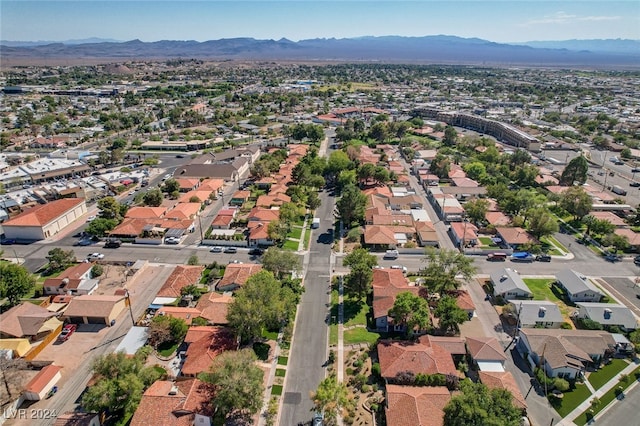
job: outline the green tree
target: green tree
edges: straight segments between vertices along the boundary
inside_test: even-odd
[[[7,262],[0,262],[0,298],[7,298],[10,305],[13,306],[19,303],[20,299],[24,296],[31,293],[35,286],[36,281],[34,276],[30,274],[28,270],[22,266]]]
[[[165,181],[163,188],[164,192],[171,194],[175,192],[179,192],[180,186],[176,179],[172,178],[170,178]]]
[[[300,257],[293,252],[286,250],[282,250],[275,247],[270,247],[263,255],[262,260],[263,268],[273,273],[277,279],[282,279],[286,276],[294,273],[298,275],[301,270],[301,266]]]
[[[614,231],[615,227],[610,221],[603,219],[599,219],[592,215],[588,215],[582,218],[582,222],[586,227],[585,234],[588,235],[594,234],[601,235],[605,235]]]
[[[195,254],[194,254],[190,256],[187,263],[189,265],[198,265],[199,263],[199,259],[197,255]]]
[[[103,266],[99,264],[94,264],[91,269],[91,273],[92,277],[98,277],[104,274],[104,270]]]
[[[247,419],[259,411],[262,406],[264,389],[263,384],[263,372],[256,364],[256,356],[251,349],[242,349],[238,351],[227,351],[215,357],[208,372],[200,374],[199,379],[214,386],[215,390],[211,401],[216,410],[216,414],[225,419],[230,417]]]
[[[469,178],[477,181],[481,181],[485,176],[487,172],[485,166],[482,162],[478,161],[473,162],[469,163],[464,166],[464,170]]]
[[[307,201],[307,205],[309,209],[309,210],[314,211],[318,208],[319,208],[321,204],[321,200],[317,193],[314,191],[310,191],[308,194]]]
[[[158,207],[163,203],[164,197],[162,191],[158,188],[154,188],[144,193],[143,198],[143,203],[148,206]]]
[[[49,261],[48,270],[53,271],[63,270],[70,266],[77,261],[73,250],[68,250],[66,251],[60,248],[54,248],[48,252],[47,259]]]
[[[581,155],[571,160],[564,169],[561,176],[559,180],[560,185],[566,186],[579,185],[584,184],[587,180],[587,175],[589,167],[587,160],[584,156]]]
[[[461,384],[462,393],[454,396],[444,408],[444,423],[448,426],[519,426],[521,422],[522,412],[513,405],[513,396],[507,389],[488,389],[484,384],[463,380]]]
[[[118,225],[118,221],[115,219],[111,219],[97,218],[88,224],[85,230],[88,234],[99,237],[103,237],[109,233],[113,229]]]
[[[245,284],[237,291],[233,300],[228,309],[227,319],[230,327],[243,342],[249,342],[259,337],[264,329],[276,329],[290,319],[295,308],[296,297],[290,288],[282,286],[272,273],[266,270],[262,270],[249,278]]]
[[[487,212],[489,208],[489,201],[485,199],[480,198],[476,198],[469,201],[463,206],[468,217],[475,223],[480,223],[485,221],[485,217]]]
[[[121,204],[113,197],[106,197],[101,199],[97,201],[97,206],[100,211],[99,216],[104,219],[114,219],[118,221],[118,222],[122,220],[122,211]]]
[[[372,125],[369,131],[369,137],[376,140],[381,143],[385,141],[389,136],[389,132],[387,124],[383,122],[377,122]]]
[[[343,258],[343,266],[353,267],[357,265],[363,265],[370,269],[371,269],[378,264],[377,257],[369,253],[367,249],[361,248],[356,248],[348,254]]]
[[[528,217],[528,230],[536,239],[540,240],[541,237],[551,235],[559,231],[559,227],[558,222],[548,209],[545,207],[538,207],[530,210],[527,215]]]
[[[289,231],[290,227],[287,223],[280,220],[274,220],[269,222],[267,226],[267,230],[268,238],[275,242],[277,245],[284,241]]]
[[[448,157],[439,152],[430,164],[429,168],[430,172],[442,179],[447,178],[450,170],[450,166],[451,162]]]
[[[180,318],[164,315],[158,315],[152,319],[149,325],[148,336],[149,344],[156,348],[167,343],[176,343],[181,341],[186,335],[188,328],[188,326],[184,320]]]
[[[338,212],[343,223],[348,227],[355,223],[359,223],[364,220],[367,197],[354,185],[349,185],[342,189],[342,197],[338,200],[337,205]]]
[[[559,203],[560,207],[567,211],[569,213],[573,215],[576,220],[580,220],[589,213],[592,207],[592,197],[580,186],[573,186],[562,192]]]
[[[327,177],[330,181],[334,181],[336,179],[340,172],[351,169],[353,168],[353,164],[345,152],[340,150],[331,152],[327,164],[326,173]]]
[[[324,413],[324,417],[325,421],[328,425],[335,424],[338,417],[343,415],[343,411],[347,410],[353,406],[353,402],[349,397],[349,392],[345,384],[338,382],[334,374],[322,380],[315,392],[310,393],[310,397],[313,402],[314,408],[316,412]]]
[[[445,333],[457,334],[459,331],[459,325],[469,320],[467,312],[458,306],[455,298],[448,296],[444,296],[439,299],[438,304],[434,312],[434,314],[438,319],[439,328]]]
[[[604,246],[613,247],[614,251],[622,250],[626,250],[629,246],[629,238],[625,235],[621,235],[613,233],[609,233],[603,238],[602,242]]]
[[[410,336],[416,328],[419,330],[424,330],[430,325],[430,313],[427,301],[423,298],[410,292],[403,292],[398,294],[392,308],[389,311],[388,315],[394,319],[394,323],[405,325]]]
[[[344,278],[344,293],[358,299],[359,300],[366,296],[371,292],[373,275],[372,269],[365,264],[360,263],[352,266],[349,273]]]
[[[455,277],[461,275],[464,280],[471,280],[476,271],[472,259],[467,257],[455,250],[449,250],[443,249],[437,250],[433,248],[426,248],[425,253],[426,257],[423,259],[428,263],[427,267],[423,269],[422,274],[426,276],[426,286],[431,292],[442,293],[458,289],[460,283]]]
[[[448,126],[445,128],[444,135],[442,141],[445,146],[451,146],[455,145],[457,138],[457,132],[453,126]]]

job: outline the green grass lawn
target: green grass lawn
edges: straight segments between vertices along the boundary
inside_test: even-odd
[[[563,398],[559,399],[554,397],[549,397],[551,404],[563,418],[576,408],[584,401],[592,395],[586,385],[577,383],[575,389],[563,393]]]
[[[271,331],[264,329],[263,328],[261,335],[264,338],[270,340],[277,340],[278,332],[279,331]]]
[[[311,230],[310,225],[307,225],[304,236],[304,248],[307,249],[309,248],[309,245],[311,237]]]
[[[282,248],[286,250],[295,251],[297,251],[299,246],[299,241],[290,240],[286,240],[284,243]]]
[[[498,245],[494,243],[490,237],[478,237],[479,241],[481,242],[483,246],[494,247],[498,247]]]
[[[599,389],[610,380],[617,374],[629,365],[625,360],[621,359],[613,359],[610,363],[606,365],[596,372],[589,373],[588,380],[596,390]]]
[[[167,357],[174,353],[177,349],[180,343],[181,342],[174,342],[176,343],[163,344],[159,346],[157,351],[160,356]]]
[[[367,314],[369,313],[370,309],[367,304],[365,299],[360,300],[348,298],[344,298],[344,311],[345,327],[360,325],[367,326]]]
[[[277,362],[278,365],[282,365],[286,366],[288,362],[288,357],[279,356]]]
[[[344,331],[344,344],[355,344],[364,343],[371,344],[376,343],[380,336],[378,333],[370,332],[365,328],[360,327]]]
[[[278,396],[282,395],[282,393],[283,387],[280,385],[273,385],[272,388],[271,395]]]
[[[329,345],[337,345],[338,341],[338,325],[336,324],[331,324],[329,328]]]
[[[547,253],[551,255],[563,255],[569,252],[567,248],[566,248],[552,236],[541,237],[541,242],[548,247]]]
[[[289,238],[300,240],[302,233],[302,227],[294,226],[293,226],[287,236]]]
[[[284,377],[286,373],[286,370],[284,369],[277,368],[275,374],[276,377]]]
[[[527,285],[533,294],[535,300],[545,300],[553,302],[557,304],[565,319],[569,320],[569,316],[571,311],[564,301],[557,297],[552,290],[550,285],[555,279],[535,279],[525,278],[523,280]]]

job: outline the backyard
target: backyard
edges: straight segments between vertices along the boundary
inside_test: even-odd
[[[523,280],[533,294],[533,300],[545,300],[553,302],[557,304],[565,320],[570,321],[570,315],[572,310],[559,296],[553,289],[552,284],[555,280],[553,279],[542,279],[524,278]]]

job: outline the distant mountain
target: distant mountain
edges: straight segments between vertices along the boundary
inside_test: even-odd
[[[516,66],[550,66],[612,68],[640,68],[640,50],[625,52],[619,51],[595,51],[547,48],[496,43],[476,38],[462,38],[454,36],[440,35],[436,36],[414,37],[395,36],[347,38],[343,39],[327,38],[311,39],[294,42],[286,39],[274,40],[259,40],[251,38],[236,38],[213,40],[203,42],[167,40],[152,42],[133,40],[125,42],[100,42],[79,44],[57,43],[33,46],[1,46],[0,57],[7,64],[27,63],[31,64],[65,62],[123,61],[149,59],[189,58],[219,60],[227,59],[244,60],[267,60],[391,62]]]
[[[47,45],[53,44],[60,43],[67,45],[73,45],[95,43],[118,43],[122,40],[111,39],[97,38],[93,38],[81,39],[76,39],[61,41],[16,41],[0,40],[0,45],[4,46],[17,47],[29,47]]]
[[[511,43],[515,45],[524,45],[536,48],[563,49],[578,51],[605,52],[609,53],[630,54],[638,54],[640,51],[640,40],[620,39],[598,39],[578,40],[555,41],[530,41],[522,43]]]

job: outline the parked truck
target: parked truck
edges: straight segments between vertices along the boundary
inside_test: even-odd
[[[618,185],[613,185],[611,190],[612,190],[613,193],[623,196],[625,196],[627,195],[627,191]]]
[[[316,229],[320,227],[320,218],[313,218],[313,220],[311,226],[312,229]]]

